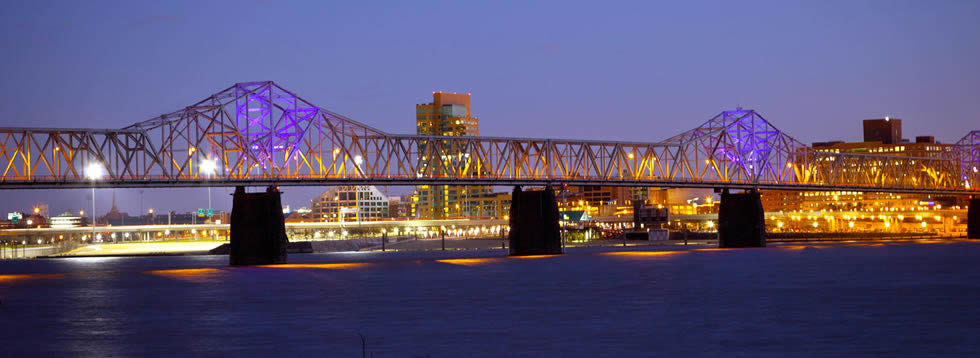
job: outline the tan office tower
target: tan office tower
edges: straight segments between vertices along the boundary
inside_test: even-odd
[[[433,92],[433,102],[425,104],[416,104],[417,135],[444,136],[479,136],[478,118],[472,116],[470,105],[470,94],[462,94],[438,92]],[[491,194],[492,188],[488,186],[457,186],[435,185],[420,185],[417,189],[413,199],[416,203],[416,212],[419,218],[434,218],[467,217],[482,216],[481,211],[470,207],[472,201],[467,199]],[[480,168],[473,168],[475,172]]]

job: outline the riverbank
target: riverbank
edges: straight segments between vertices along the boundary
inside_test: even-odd
[[[174,241],[150,242],[105,243],[88,245],[79,247],[73,250],[57,254],[45,256],[39,256],[39,258],[78,257],[121,256],[157,256],[180,255],[202,255],[225,243],[217,241],[205,241]]]
[[[369,251],[413,251],[506,250],[510,248],[506,239],[461,239],[457,238],[437,239],[415,239],[410,237],[390,238],[383,246],[380,238],[361,238],[342,240],[298,241],[290,242],[287,251],[291,254]],[[201,241],[194,241],[107,243],[87,245],[65,252],[47,255],[41,254],[34,255],[40,258],[92,257],[181,256],[192,255],[227,255],[231,247],[227,241]],[[774,245],[781,243],[806,244],[870,242],[912,242],[924,240],[954,240],[963,238],[950,236],[913,234],[909,235],[846,235],[836,234],[814,235],[803,235],[769,234],[768,243]],[[717,246],[717,239],[707,233],[692,233],[687,240],[679,239],[650,241],[640,240],[604,239],[584,241],[571,241],[565,243],[567,248],[586,247],[619,247],[694,246]]]

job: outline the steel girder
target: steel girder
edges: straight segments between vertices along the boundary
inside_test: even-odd
[[[0,128],[0,165],[4,165],[0,188],[32,188],[110,186],[139,186],[359,184],[484,184],[495,185],[561,183],[595,185],[761,188],[948,193],[972,193],[977,186],[977,176],[967,174],[966,154],[928,158],[820,152],[779,131],[754,110],[724,111],[699,127],[663,141],[651,143],[495,137],[449,137],[388,134],[314,105],[271,82],[239,83],[183,109],[117,130]],[[94,164],[105,168],[105,176],[94,180],[86,179],[85,168]],[[977,161],[975,136],[973,142],[972,163]]]
[[[848,188],[858,191],[872,191],[867,188],[888,188],[884,191],[910,190],[970,191],[970,184],[956,179],[962,171],[956,161],[942,155],[931,157],[915,157],[875,154],[833,153],[814,149],[780,131],[755,111],[739,109],[722,112],[701,126],[668,139],[667,142],[682,146],[683,160],[678,164],[688,176],[697,180],[736,183],[758,183],[760,187],[793,184]]]
[[[957,178],[963,186],[968,188],[979,189],[980,183],[980,131],[971,131],[954,145],[949,155],[949,160],[959,163],[960,174]]]

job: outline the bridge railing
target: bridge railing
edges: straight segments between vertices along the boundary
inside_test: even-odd
[[[241,162],[230,164],[223,159],[243,156],[239,143],[209,140],[207,131],[201,137],[206,139],[190,144],[169,139],[164,150],[150,140],[151,136],[142,130],[96,130],[0,128],[0,163],[3,167],[2,185],[29,184],[37,186],[134,185],[184,185],[328,182],[447,183],[523,183],[562,182],[604,185],[816,187],[874,190],[972,191],[976,186],[977,176],[965,173],[962,163],[948,156],[916,157],[823,152],[806,147],[747,164],[738,157],[715,155],[706,160],[681,144],[494,137],[452,137],[397,135],[328,135],[331,141],[315,142],[305,139],[297,146],[271,151],[287,158],[279,162],[256,160],[250,168],[243,168]],[[87,174],[93,164],[104,171],[93,179]],[[214,168],[210,173],[200,168],[209,160]]]
[[[724,111],[702,125],[662,142],[631,142],[499,137],[449,137],[388,134],[315,105],[270,82],[238,83],[191,106],[117,130],[94,129],[0,128],[0,188],[28,187],[141,186],[338,183],[447,184],[533,184],[561,182],[588,185],[776,187],[814,190],[836,188],[961,193],[977,193],[980,155],[980,132],[972,132],[949,152],[935,157],[904,157],[881,154],[832,153],[815,150],[779,131],[754,110]]]

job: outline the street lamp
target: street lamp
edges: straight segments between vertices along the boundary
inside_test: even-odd
[[[217,164],[215,160],[210,158],[206,158],[200,162],[199,169],[200,173],[207,175],[208,179],[211,179],[216,172]],[[208,209],[211,210],[211,192],[210,185],[208,185]]]
[[[92,181],[92,213],[91,211],[92,219],[92,232],[93,238],[95,237],[96,227],[96,219],[95,214],[96,210],[95,205],[95,182],[100,179],[105,175],[105,171],[103,167],[97,162],[90,162],[86,167],[84,171],[85,175],[88,179]]]
[[[105,174],[105,170],[100,164],[96,162],[91,162],[85,169],[85,175],[88,179],[93,180],[101,179]]]

